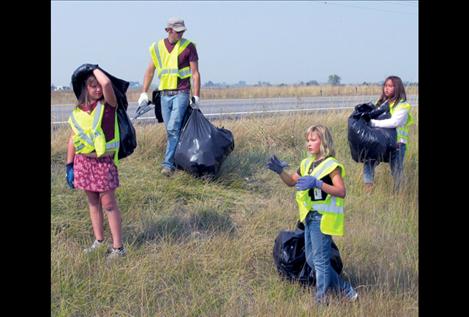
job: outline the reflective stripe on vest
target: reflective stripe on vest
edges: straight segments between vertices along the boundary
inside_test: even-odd
[[[157,69],[157,74],[160,79],[159,90],[172,90],[177,88],[178,78],[182,79],[189,78],[192,76],[191,70],[189,66],[179,69],[178,62],[178,57],[191,42],[186,39],[180,39],[175,45],[170,54],[164,44],[164,40],[161,40],[157,43],[154,42],[150,47],[150,54],[156,69]]]
[[[116,142],[107,142],[106,145],[106,150],[114,149],[119,147],[119,141],[114,141]]]
[[[117,111],[115,114],[114,138],[108,142],[106,142],[104,133],[101,127],[102,120],[104,113],[104,105],[100,101],[92,112],[93,116],[87,116],[87,114],[81,114],[81,110],[77,107],[72,113],[69,119],[70,124],[75,133],[73,140],[74,142],[75,152],[79,154],[81,153],[86,154],[96,151],[97,158],[103,155],[106,151],[115,150],[114,161],[118,162],[117,155],[120,139],[117,116]],[[79,120],[76,119],[77,114],[81,119]],[[91,128],[89,122],[92,119]]]
[[[71,119],[71,120],[75,128],[78,132],[78,134],[82,140],[89,144],[89,146],[93,146],[94,143],[93,142],[84,131],[78,123],[75,118],[74,114],[72,112]],[[82,144],[81,145],[80,149],[84,147],[86,145]],[[79,150],[77,147],[76,150]]]
[[[118,156],[120,144],[120,132],[118,118],[117,114],[117,110],[116,108],[115,116],[114,137],[112,140],[108,141],[106,145],[109,144],[113,146],[108,149],[110,150],[115,149],[114,158],[114,162],[116,166],[119,165],[119,160]]]
[[[316,168],[313,171],[311,175],[312,176],[319,178],[319,176],[332,166],[334,165],[335,166],[338,164],[336,160],[329,158],[328,158],[321,164]]]
[[[162,68],[162,64],[161,57],[159,53],[159,51],[156,46],[155,48],[156,43],[152,43],[151,47],[150,45],[150,50],[151,56],[155,66],[157,69],[158,70]],[[158,77],[160,77],[160,75],[158,72]]]
[[[313,210],[321,210],[324,212],[328,212],[338,214],[343,214],[343,206],[339,206],[337,203],[337,197],[333,196],[331,196],[331,198],[330,203],[324,203],[324,200],[321,204],[316,201],[313,202],[312,207]]]
[[[307,214],[312,210],[316,210],[322,215],[320,227],[322,233],[330,235],[343,235],[344,229],[344,210],[343,212],[344,199],[339,197],[334,196],[327,194],[326,199],[317,201],[312,201],[309,195],[309,190],[296,191],[296,200],[298,205],[300,221],[304,222]],[[345,177],[345,171],[343,165],[339,163],[334,157],[328,157],[315,168],[313,170],[309,175],[313,176],[320,179],[327,175],[328,175],[338,167],[341,169],[341,176]],[[300,166],[300,176],[308,175],[308,171],[315,158],[311,157],[303,160]]]
[[[94,149],[98,157],[105,153],[105,137],[101,127],[101,123],[104,112],[104,107],[100,101],[98,101],[97,105],[93,111],[91,112],[92,116],[87,114],[77,107],[72,113],[70,117],[69,122],[76,134],[73,138],[76,153],[91,153]],[[76,120],[78,115],[81,120]],[[91,126],[89,123],[90,119],[92,121]]]
[[[181,38],[179,42],[179,44],[178,55],[182,53],[182,52],[190,43],[190,41],[184,38]]]
[[[396,142],[403,142],[408,144],[409,126],[413,124],[414,122],[413,118],[410,112],[411,107],[409,103],[403,100],[399,100],[401,101],[395,106],[394,107],[395,102],[391,103],[390,106],[390,110],[391,116],[397,110],[403,109],[407,110],[407,119],[404,125],[396,128],[397,135],[396,140],[397,138]]]
[[[181,79],[187,78],[192,76],[191,70],[190,67],[186,67],[184,68],[179,70],[178,75]]]

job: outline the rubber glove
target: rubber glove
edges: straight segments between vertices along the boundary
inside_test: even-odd
[[[200,100],[199,96],[192,96],[190,104],[192,108],[197,109],[199,108],[199,104]]]
[[[74,171],[73,167],[74,163],[73,162],[71,163],[66,164],[66,179],[68,186],[72,189],[74,189],[74,183],[73,185],[74,179]]]
[[[138,100],[138,105],[139,107],[144,106],[146,106],[149,102],[149,98],[147,93],[146,92],[142,92],[140,95],[139,99]]]
[[[269,162],[267,163],[266,167],[271,170],[275,172],[280,175],[282,172],[284,168],[288,166],[288,163],[284,161],[280,160],[275,156],[277,155],[272,155]]]
[[[318,188],[320,189],[322,187],[323,181],[317,179],[316,177],[312,176],[304,176],[299,178],[295,187],[299,191],[305,190],[313,188]]]

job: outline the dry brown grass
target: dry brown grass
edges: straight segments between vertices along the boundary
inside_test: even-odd
[[[301,115],[288,115],[213,122],[232,131],[235,138],[235,149],[223,164],[220,178],[212,182],[197,179],[179,171],[170,180],[158,173],[165,148],[165,132],[162,124],[137,126],[138,146],[133,155],[121,161],[119,172],[121,183],[116,195],[122,214],[124,243],[128,249],[128,256],[113,265],[107,265],[103,253],[85,257],[81,251],[93,238],[84,192],[68,190],[64,177],[64,163],[68,132],[60,129],[52,130],[51,178],[51,316],[314,316],[418,316],[418,111],[413,108],[417,123],[410,131],[411,144],[405,162],[406,183],[402,194],[392,194],[392,180],[388,164],[380,164],[376,170],[376,188],[371,195],[363,192],[362,165],[352,161],[347,141],[347,111]],[[357,287],[361,301],[351,304],[335,301],[319,310],[313,301],[314,291],[281,280],[276,272],[272,257],[273,242],[279,230],[293,228],[298,213],[294,198],[294,189],[285,186],[278,176],[264,167],[268,157],[274,153],[291,164],[290,171],[295,171],[304,154],[304,130],[313,123],[321,123],[330,127],[336,147],[337,157],[345,166],[347,195],[345,200],[346,236],[334,238],[344,262],[344,277]],[[106,223],[105,232],[109,238],[109,229]]]
[[[226,88],[201,88],[201,99],[226,99],[249,98],[263,98],[286,97],[330,96],[366,95],[379,95],[381,91],[381,86],[375,85],[346,85],[342,86],[321,85],[317,86],[303,86],[263,87]],[[51,92],[51,105],[66,104],[73,104],[76,100],[73,92]],[[128,90],[127,97],[129,102],[136,102],[141,92],[140,90]],[[410,86],[405,88],[408,95],[418,94],[418,86]]]

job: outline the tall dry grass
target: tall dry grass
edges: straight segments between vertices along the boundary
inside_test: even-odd
[[[341,86],[321,85],[316,86],[284,86],[280,87],[276,86],[264,87],[221,88],[201,88],[201,99],[226,99],[249,98],[263,98],[286,97],[331,96],[371,95],[380,95],[381,91],[381,86],[375,85],[345,85]],[[51,94],[51,105],[72,104],[77,101],[72,91],[53,91]],[[127,93],[128,102],[135,102],[138,100],[141,90],[134,89],[130,89]],[[418,86],[407,86],[405,92],[409,95],[418,94]]]
[[[388,164],[380,164],[376,170],[376,186],[372,194],[364,193],[362,183],[362,165],[352,161],[347,141],[346,111],[319,114],[278,116],[214,122],[232,131],[235,138],[235,149],[223,164],[221,176],[213,182],[194,178],[180,170],[170,179],[158,174],[165,147],[165,132],[162,124],[137,126],[138,147],[133,155],[121,161],[119,168],[121,185],[117,192],[118,203],[122,213],[124,242],[129,254],[120,261],[107,265],[103,252],[86,257],[81,251],[94,240],[84,192],[68,190],[64,178],[64,164],[68,131],[62,129],[52,130],[51,178],[51,310],[53,316],[418,316],[418,138],[416,125],[411,128],[411,145],[405,160],[406,183],[402,194],[391,193],[392,181]],[[295,171],[305,152],[303,135],[306,128],[315,122],[330,126],[336,146],[337,157],[346,167],[346,232],[344,237],[335,237],[344,263],[344,276],[359,290],[360,302],[351,304],[336,300],[327,307],[319,308],[313,302],[314,291],[281,280],[276,272],[272,257],[273,242],[280,229],[293,229],[298,212],[294,199],[294,189],[285,186],[277,175],[264,167],[268,157],[274,153],[291,164],[290,171]],[[109,239],[110,233],[106,222],[105,231]]]

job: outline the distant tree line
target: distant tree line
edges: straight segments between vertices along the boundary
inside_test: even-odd
[[[229,84],[225,82],[217,83],[218,82],[209,81],[203,84],[202,83],[202,87],[207,88],[223,88],[250,87],[266,87],[275,86],[279,87],[288,86],[294,85],[292,86],[315,86],[319,85],[318,81],[314,80],[311,80],[306,82],[302,81],[298,83],[292,84],[281,83],[276,85],[266,81],[258,81],[257,83],[250,85],[245,82],[247,81],[240,81],[237,83],[233,84]]]
[[[317,86],[321,84],[317,80],[301,81],[297,83],[291,84],[282,83],[274,85],[269,82],[265,81],[258,81],[257,83],[250,85],[243,80],[237,81],[239,82],[233,84],[229,84],[225,82],[219,83],[210,80],[202,84],[202,87],[207,88],[229,88],[252,87],[266,87],[275,86],[279,87],[290,86]],[[338,86],[342,85],[340,76],[336,74],[330,74],[328,78],[327,84],[334,86]],[[66,91],[71,90],[71,86],[56,86],[53,84],[51,84],[51,91]],[[141,83],[137,81],[129,81],[129,89],[138,89],[142,87]],[[384,81],[376,82],[368,82],[364,81],[359,85],[382,85]],[[417,86],[418,82],[405,81],[404,84],[406,86]],[[156,89],[156,83],[153,83],[150,88]]]
[[[302,81],[296,83],[290,84],[284,83],[276,84],[272,84],[266,81],[258,81],[257,83],[250,85],[245,82],[247,81],[240,81],[234,84],[229,84],[225,82],[217,83],[218,82],[209,81],[201,85],[206,88],[220,88],[253,87],[267,87],[274,86],[278,87],[291,86],[317,86],[322,85],[316,80],[311,80],[306,82]],[[342,86],[341,79],[339,75],[333,74],[329,76],[327,82],[322,84],[336,86]],[[383,85],[384,81],[374,82],[367,82],[365,81],[360,84],[356,84],[352,83],[348,85],[366,85],[364,86],[373,85]],[[403,81],[405,86],[418,86],[418,82]]]

